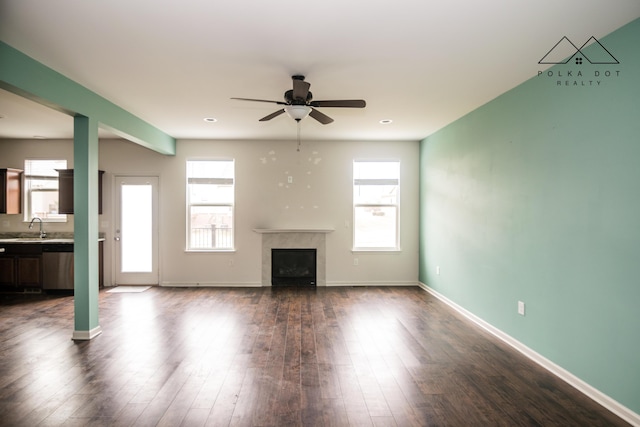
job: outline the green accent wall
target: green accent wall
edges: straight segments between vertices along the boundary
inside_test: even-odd
[[[547,72],[532,78],[423,140],[420,157],[420,281],[632,410],[640,414],[640,198],[640,20],[636,20],[600,40],[620,64],[557,64]],[[603,58],[594,45],[585,48],[585,54]],[[526,316],[517,314],[517,301],[526,302]],[[530,58],[534,68],[540,58]]]

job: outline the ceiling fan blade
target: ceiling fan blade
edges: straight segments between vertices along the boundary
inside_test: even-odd
[[[334,121],[333,119],[317,110],[312,108],[310,114],[309,112],[309,116],[310,116],[321,123],[325,125],[330,123]]]
[[[281,109],[262,118],[258,121],[267,121],[272,119],[284,113],[286,111],[283,109]]]
[[[293,99],[300,99],[306,101],[309,92],[310,84],[302,80],[297,79],[293,78]]]
[[[309,103],[310,106],[315,107],[336,107],[357,108],[363,108],[366,106],[366,102],[363,100],[326,100],[324,101],[313,101]]]
[[[250,101],[259,102],[274,103],[280,105],[287,105],[287,102],[258,99],[244,98],[239,98],[233,97],[230,99],[237,100]]]

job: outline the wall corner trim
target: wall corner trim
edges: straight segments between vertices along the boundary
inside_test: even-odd
[[[558,377],[610,411],[631,424],[635,426],[640,426],[640,415],[615,400],[533,350],[509,335],[473,314],[422,282],[419,282],[419,287],[443,302],[459,313],[536,363]]]

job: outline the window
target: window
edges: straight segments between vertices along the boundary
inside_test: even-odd
[[[399,228],[399,181],[400,161],[354,161],[353,168],[354,238],[354,249],[375,250],[399,250],[398,232]]]
[[[232,250],[234,245],[233,232],[234,204],[234,160],[197,160],[195,161],[187,161],[187,196],[188,222],[187,250]]]
[[[25,164],[24,187],[24,216],[25,221],[29,221],[36,217],[48,222],[65,222],[68,217],[64,214],[58,214],[59,205],[58,188],[58,174],[57,169],[67,169],[67,160],[32,160],[26,159]]]

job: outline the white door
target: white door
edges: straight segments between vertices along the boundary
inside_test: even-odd
[[[116,215],[114,239],[116,272],[115,277],[116,285],[157,285],[159,281],[158,264],[158,177],[146,177],[116,176],[115,184],[116,208]]]

